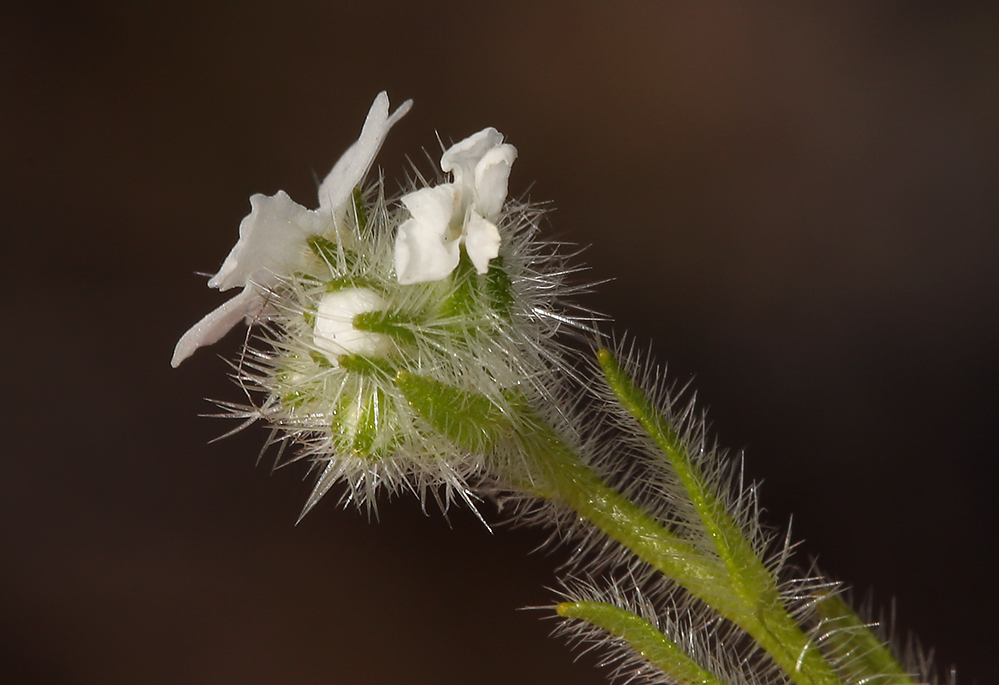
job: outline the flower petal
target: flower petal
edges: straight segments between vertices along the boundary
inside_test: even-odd
[[[265,300],[251,283],[245,287],[242,292],[228,300],[219,307],[209,313],[187,331],[176,344],[171,364],[175,368],[194,353],[198,348],[213,344],[219,340],[230,330],[245,318],[253,316],[265,306]]]
[[[452,272],[459,262],[459,244],[457,240],[447,241],[442,239],[440,235],[415,219],[410,219],[400,226],[395,247],[395,265],[399,284],[409,284],[439,280],[444,278]]]
[[[488,262],[499,255],[500,236],[497,227],[473,209],[465,226],[465,244],[468,255],[479,274],[485,274],[488,270]]]
[[[471,188],[474,181],[474,170],[481,158],[491,149],[503,143],[503,135],[494,128],[488,127],[453,145],[443,153],[441,160],[441,167],[444,172],[452,172],[455,184]]]
[[[449,230],[453,217],[457,190],[453,184],[443,184],[438,186],[419,190],[405,196],[400,200],[413,216],[399,227],[395,247],[395,264],[398,280],[402,285],[443,279],[457,266],[459,259],[459,236],[450,237]]]
[[[255,193],[250,199],[251,211],[240,223],[238,240],[218,272],[209,282],[210,286],[223,290],[246,286],[251,280],[263,288],[273,285],[277,277],[293,271],[301,260],[306,236],[326,232],[330,226],[329,218],[296,203],[283,191],[279,191],[273,197]]]
[[[493,220],[499,215],[508,192],[508,181],[512,165],[518,155],[515,146],[504,144],[492,148],[486,152],[475,166],[474,174],[475,204],[476,208],[483,217]]]
[[[337,356],[352,353],[368,356],[381,356],[391,351],[392,341],[384,335],[355,329],[352,321],[357,314],[384,309],[387,303],[375,292],[367,288],[346,288],[323,295],[317,310],[313,341],[319,349]]]
[[[438,226],[440,236],[444,235],[452,220],[455,208],[458,191],[455,185],[446,183],[431,187],[418,190],[403,196],[400,200],[414,218],[429,225]]]
[[[358,140],[350,146],[334,165],[319,187],[319,210],[327,215],[335,211],[349,198],[354,188],[359,185],[370,168],[391,127],[408,112],[412,105],[412,100],[407,100],[389,116],[389,99],[386,92],[382,91],[376,97],[369,111]]]

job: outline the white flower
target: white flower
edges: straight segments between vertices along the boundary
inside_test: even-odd
[[[361,287],[349,287],[323,295],[317,310],[313,341],[316,347],[335,356],[352,353],[364,356],[382,356],[391,350],[391,341],[387,336],[367,331],[361,331],[354,328],[353,321],[357,314],[381,310],[386,307],[386,303],[382,297],[370,289]]]
[[[401,200],[412,217],[400,226],[395,247],[395,266],[399,283],[406,284],[439,280],[451,273],[459,262],[461,242],[478,273],[487,273],[489,261],[499,255],[500,235],[496,223],[507,195],[509,174],[517,153],[516,148],[503,142],[503,136],[493,128],[487,128],[450,147],[441,157],[441,169],[452,173],[453,182],[419,190],[404,196]]]
[[[335,231],[337,213],[342,211],[353,190],[364,178],[391,127],[410,109],[413,101],[407,100],[390,115],[388,95],[383,91],[377,95],[369,111],[359,138],[339,159],[319,187],[319,209],[311,210],[295,203],[283,190],[272,196],[257,194],[251,197],[251,212],[240,224],[238,241],[209,285],[221,290],[242,287],[242,292],[208,314],[184,334],[176,345],[171,363],[175,368],[198,348],[215,343],[244,318],[248,323],[266,313],[266,295],[284,276],[295,271],[304,257],[307,237]]]

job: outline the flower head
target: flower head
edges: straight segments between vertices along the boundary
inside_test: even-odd
[[[450,147],[441,157],[441,169],[453,175],[453,182],[418,190],[402,197],[401,201],[412,216],[399,227],[395,253],[395,265],[399,283],[408,284],[439,280],[451,274],[459,262],[462,243],[477,272],[485,275],[490,260],[498,257],[501,238],[496,224],[506,198],[511,167],[517,155],[516,147],[503,143],[503,136],[493,128],[487,128]]]
[[[294,459],[310,460],[320,474],[305,509],[312,507],[335,483],[347,483],[345,500],[373,506],[376,489],[404,489],[432,496],[445,505],[455,497],[472,500],[467,481],[481,476],[484,447],[494,438],[489,431],[472,432],[458,441],[434,428],[407,395],[415,386],[437,388],[448,397],[447,421],[465,415],[496,416],[509,423],[527,398],[559,392],[551,371],[564,362],[554,332],[575,320],[560,311],[566,267],[551,245],[537,240],[538,210],[521,203],[506,203],[507,179],[517,151],[490,127],[446,150],[440,164],[453,180],[435,186],[408,188],[398,200],[385,197],[382,182],[358,189],[386,132],[408,108],[408,103],[389,116],[387,99],[382,93],[372,107],[359,139],[341,158],[319,188],[319,209],[302,208],[282,192],[251,197],[252,212],[240,224],[240,239],[209,285],[221,289],[242,288],[241,292],[206,317],[182,337],[174,357],[175,366],[198,347],[212,343],[248,315],[260,322],[236,363],[236,378],[251,399],[251,406],[223,404],[236,418],[267,421],[275,430],[273,441],[298,445]],[[504,253],[499,257],[501,226]],[[503,458],[521,459],[511,452]]]
[[[319,210],[310,210],[296,203],[282,190],[272,196],[256,194],[251,197],[251,213],[240,222],[238,240],[217,274],[209,280],[209,286],[224,290],[241,287],[241,292],[204,317],[183,335],[176,345],[171,363],[175,368],[200,347],[214,344],[243,319],[249,321],[268,316],[267,297],[270,290],[285,277],[298,269],[304,259],[308,237],[338,231],[338,215],[344,211],[347,200],[366,175],[389,130],[411,108],[412,100],[406,101],[390,115],[388,95],[383,91],[375,98],[358,139],[338,160],[319,188]]]

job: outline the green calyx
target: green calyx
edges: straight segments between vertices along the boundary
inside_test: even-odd
[[[486,278],[485,289],[494,310],[509,320],[514,302],[514,297],[512,281],[508,273],[503,269],[503,257],[497,257],[490,261]]]
[[[410,406],[432,426],[454,444],[465,450],[477,452],[487,452],[492,450],[500,440],[508,438],[514,433],[517,415],[522,404],[514,397],[505,397],[495,400],[478,393],[466,391],[440,382],[430,378],[405,371],[399,371],[394,379]]]
[[[392,338],[399,342],[409,344],[416,344],[417,336],[414,327],[416,323],[413,318],[401,313],[377,310],[377,311],[364,312],[353,316],[353,326],[358,330],[381,334]]]
[[[390,378],[395,375],[396,369],[388,359],[368,357],[355,354],[345,354],[339,356],[337,360],[340,367],[349,372],[367,376],[381,376]]]
[[[351,196],[352,204],[357,231],[362,237],[366,233],[368,225],[368,219],[367,212],[364,201],[363,193],[359,185],[353,189]]]
[[[512,280],[503,265],[503,257],[491,259],[486,274],[479,274],[465,251],[462,247],[458,264],[450,276],[452,291],[442,302],[437,313],[442,318],[466,319],[471,315],[473,321],[481,319],[483,315],[493,311],[508,320],[515,302]]]

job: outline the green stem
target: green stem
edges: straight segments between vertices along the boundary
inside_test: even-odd
[[[461,448],[488,453],[502,440],[515,438],[525,458],[526,473],[509,466],[499,475],[541,497],[564,504],[654,568],[668,576],[752,636],[797,685],[843,685],[838,676],[783,607],[775,593],[763,593],[769,600],[748,604],[742,592],[734,588],[724,562],[701,551],[672,532],[630,500],[603,482],[555,432],[536,415],[522,398],[513,397],[491,400],[484,396],[442,384],[430,378],[400,371],[395,380],[411,406],[434,427]]]
[[[729,604],[734,600],[727,588],[718,582],[720,571],[718,564],[662,525],[622,494],[609,487],[588,467],[579,460],[578,456],[545,425],[536,421],[525,421],[517,435],[524,451],[531,459],[528,467],[531,478],[528,486],[524,479],[511,478],[541,497],[564,503],[605,533],[643,559],[679,582],[702,598],[715,597],[718,602]]]
[[[529,465],[537,475],[548,478],[549,490],[534,488],[541,494],[567,505],[610,537],[630,550],[640,559],[674,580],[714,609],[723,617],[746,631],[774,660],[796,685],[843,685],[834,670],[776,598],[771,602],[749,606],[731,583],[723,566],[679,538],[621,494],[609,487],[580,460],[577,455],[546,426],[536,423],[527,429],[522,428],[518,435],[525,451],[531,458]]]
[[[733,586],[745,605],[751,606],[777,601],[778,591],[774,579],[752,548],[739,526],[727,511],[723,503],[707,485],[695,466],[677,433],[651,403],[643,391],[623,370],[608,349],[599,349],[597,357],[610,387],[622,405],[640,424],[666,457],[708,532],[716,552],[723,563]]]
[[[781,604],[776,579],[753,549],[742,530],[694,464],[682,440],[641,389],[621,367],[609,350],[599,349],[597,357],[608,384],[622,405],[635,419],[665,456],[687,494],[701,522],[708,532],[716,553],[723,563],[730,583],[740,601],[738,624],[752,634],[793,678],[795,670],[787,670],[790,664],[795,669],[804,668],[821,678],[832,677],[834,683],[838,678],[815,644],[811,644]]]

